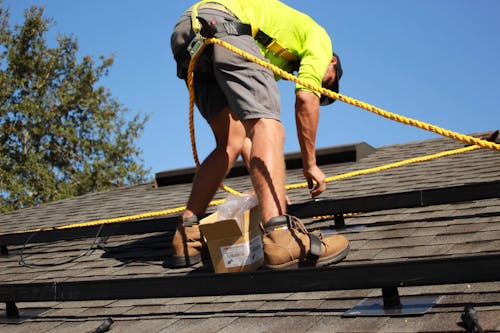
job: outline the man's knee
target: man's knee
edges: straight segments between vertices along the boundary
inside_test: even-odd
[[[267,136],[270,140],[275,139],[284,139],[284,129],[282,123],[278,120],[266,118],[258,118],[256,119],[250,119],[243,121],[248,137],[252,138],[257,135],[263,135]]]

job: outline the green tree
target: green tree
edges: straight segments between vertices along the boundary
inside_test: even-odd
[[[148,116],[139,114],[131,115],[127,121],[128,110],[115,100],[108,89],[97,85],[98,80],[107,74],[114,58],[101,56],[97,62],[89,56],[78,57],[78,42],[74,37],[58,35],[56,47],[48,48],[45,35],[53,25],[53,20],[44,17],[43,7],[34,6],[25,11],[23,25],[10,26],[8,9],[3,9],[0,1],[0,213],[96,191],[101,191],[144,181],[149,171],[144,169],[140,155],[141,151],[133,142],[141,135]]]

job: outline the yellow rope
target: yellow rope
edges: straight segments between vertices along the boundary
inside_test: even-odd
[[[477,146],[468,146],[462,148],[451,150],[446,151],[430,155],[408,159],[389,164],[371,168],[354,171],[329,177],[326,178],[326,182],[338,181],[344,179],[361,175],[364,175],[381,171],[395,168],[415,163],[428,161],[443,157],[449,156],[457,154],[463,153],[481,148]],[[304,183],[299,183],[287,185],[286,188],[288,190],[307,187],[307,182],[302,182]]]

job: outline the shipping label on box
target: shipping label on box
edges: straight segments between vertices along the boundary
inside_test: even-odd
[[[257,262],[263,258],[263,250],[262,237],[259,235],[254,237],[248,242],[238,244],[222,246],[220,248],[221,253],[224,264],[226,268],[230,268],[234,267],[245,266],[253,264]]]

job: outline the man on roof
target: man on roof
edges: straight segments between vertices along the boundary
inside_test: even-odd
[[[173,239],[172,267],[186,267],[200,262],[202,245],[197,215],[204,213],[229,170],[241,153],[248,168],[263,218],[263,243],[265,268],[284,269],[307,265],[324,266],[344,259],[349,250],[348,240],[340,234],[327,237],[310,234],[298,219],[287,214],[286,205],[284,147],[284,129],[280,119],[280,100],[276,79],[271,71],[245,59],[224,47],[211,45],[205,48],[197,61],[194,73],[195,103],[213,131],[217,146],[202,163],[194,179],[188,203]],[[216,37],[250,54],[270,62],[288,72],[297,72],[297,77],[317,87],[324,87],[337,92],[342,71],[339,58],[332,50],[332,42],[326,31],[310,17],[276,0],[205,0],[197,3],[185,12],[178,21],[171,36],[171,47],[177,63],[177,76],[186,81],[191,46],[196,44],[197,36]],[[315,145],[320,105],[327,105],[335,101],[296,84],[295,112],[297,133],[301,151],[304,175],[313,198],[321,194],[326,188],[325,175],[316,163]]]

